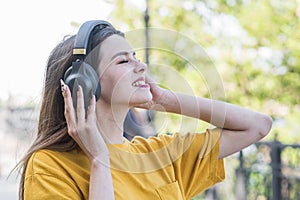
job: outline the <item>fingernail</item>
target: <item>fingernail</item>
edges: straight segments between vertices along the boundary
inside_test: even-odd
[[[82,92],[82,88],[81,85],[78,85],[78,92]]]
[[[64,92],[65,88],[65,84],[63,80],[61,79],[60,78],[61,87],[61,91]]]

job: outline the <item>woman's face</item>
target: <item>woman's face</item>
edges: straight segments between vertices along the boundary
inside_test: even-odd
[[[132,106],[138,105],[146,102],[151,101],[152,97],[150,90],[150,86],[145,83],[145,79],[147,71],[147,67],[145,63],[139,62],[135,57],[135,53],[132,48],[126,40],[126,39],[118,35],[112,35],[102,42],[100,52],[100,63],[98,71],[100,75],[101,93],[101,98],[105,101],[111,103],[118,104],[122,104]]]

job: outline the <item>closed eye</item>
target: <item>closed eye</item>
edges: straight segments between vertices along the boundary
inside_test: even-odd
[[[128,63],[128,60],[123,60],[119,62],[116,64],[121,64]]]

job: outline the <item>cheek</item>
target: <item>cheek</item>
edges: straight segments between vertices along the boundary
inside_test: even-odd
[[[103,78],[100,79],[101,89],[101,96],[111,99],[117,97],[115,96],[120,96],[129,95],[130,91],[131,79],[126,76],[125,77],[125,73],[116,73],[112,75],[110,74],[103,74]]]

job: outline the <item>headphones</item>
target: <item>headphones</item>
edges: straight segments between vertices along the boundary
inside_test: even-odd
[[[67,69],[64,75],[64,81],[69,87],[72,94],[73,104],[76,109],[77,103],[77,93],[79,84],[82,88],[84,97],[84,103],[86,111],[89,105],[93,94],[96,96],[96,101],[99,99],[101,91],[100,81],[98,76],[96,72],[93,67],[89,64],[85,62],[86,56],[90,53],[91,49],[89,49],[90,45],[89,43],[91,34],[93,30],[97,29],[101,30],[107,27],[112,27],[111,23],[101,20],[93,20],[85,22],[81,25],[77,34],[73,50],[74,59],[71,66]]]

